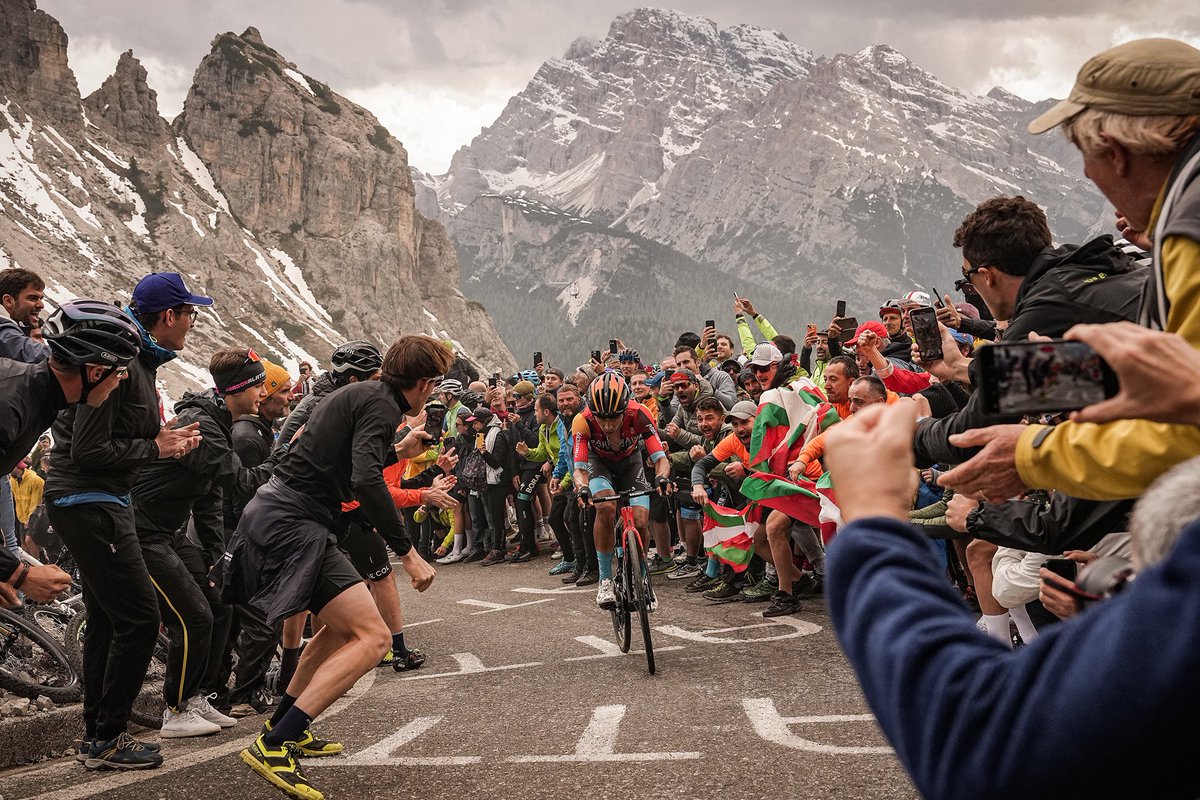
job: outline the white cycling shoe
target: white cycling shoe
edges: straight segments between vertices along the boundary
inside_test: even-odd
[[[616,604],[615,594],[612,579],[603,579],[599,583],[596,599],[596,603],[601,609],[610,610],[614,608]]]

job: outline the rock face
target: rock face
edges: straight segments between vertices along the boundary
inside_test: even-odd
[[[52,69],[34,64],[25,78],[6,68],[0,96],[0,268],[16,264],[39,271],[54,302],[85,295],[126,301],[137,278],[152,271],[181,271],[193,289],[213,295],[217,304],[202,315],[185,351],[161,373],[171,395],[210,381],[204,368],[213,349],[235,345],[252,345],[265,356],[292,365],[300,358],[323,363],[337,343],[362,337],[386,345],[402,333],[425,333],[450,342],[485,372],[516,367],[484,308],[459,293],[457,257],[443,226],[416,213],[405,150],[369,113],[303,73],[264,44],[256,31],[219,35],[198,69],[182,115],[171,125],[161,118],[144,70],[132,53],[123,53],[113,75],[86,100],[52,104],[44,89],[51,74],[60,86],[76,87],[65,60],[65,37],[52,19],[22,0],[0,0],[0,59],[22,52],[54,56]],[[57,51],[40,44],[47,40],[61,42]]]
[[[6,0],[2,6],[3,12],[0,16],[0,41],[5,44],[0,50],[0,89],[4,94],[22,97],[30,112],[43,116],[54,125],[70,129],[80,127],[79,105],[80,97],[77,82],[67,63],[67,37],[59,22],[36,8],[35,0]]]
[[[670,346],[677,334],[715,317],[724,330],[732,327],[729,286],[752,298],[781,331],[796,333],[808,322],[827,324],[837,299],[846,298],[859,319],[874,318],[874,303],[916,288],[951,290],[960,258],[951,245],[953,231],[971,207],[990,196],[1020,193],[1046,206],[1058,241],[1079,241],[1109,229],[1107,206],[1079,169],[1078,158],[1057,136],[1029,137],[1022,129],[1038,107],[999,89],[982,98],[949,87],[890,47],[879,45],[854,54],[818,59],[777,33],[741,25],[722,32],[710,21],[658,9],[640,9],[618,17],[602,42],[576,42],[562,58],[548,60],[489,128],[456,154],[446,176],[418,175],[420,208],[441,214],[459,251],[468,295],[500,299],[499,326],[509,344],[521,353],[565,320],[577,326],[552,358],[579,360],[619,331],[613,321],[648,312],[659,320],[639,343],[657,353]],[[691,301],[685,317],[653,313],[665,283],[672,306]],[[671,265],[689,265],[686,279],[670,279]]]

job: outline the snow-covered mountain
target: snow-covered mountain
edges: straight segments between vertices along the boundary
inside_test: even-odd
[[[255,29],[219,35],[198,69],[183,112],[171,125],[159,115],[155,92],[146,84],[146,72],[129,51],[122,55],[113,75],[92,95],[82,99],[67,61],[67,36],[59,24],[28,0],[0,0],[0,267],[19,265],[35,270],[47,280],[47,295],[57,303],[77,295],[127,301],[137,279],[151,271],[179,271],[194,289],[212,294],[217,304],[204,312],[186,350],[162,374],[172,393],[211,382],[204,367],[212,350],[240,343],[294,367],[298,358],[325,364],[333,347],[350,338],[367,338],[385,344],[401,333],[425,333],[447,340],[487,371],[516,366],[483,307],[461,295],[455,252],[442,226],[416,213],[406,153],[370,113],[299,70],[263,42]]]
[[[710,316],[728,330],[733,290],[749,296],[783,329],[795,332],[808,322],[828,323],[836,299],[845,298],[859,318],[873,317],[877,302],[916,288],[950,290],[960,259],[951,246],[953,231],[970,208],[992,195],[1021,193],[1047,207],[1058,240],[1081,240],[1101,231],[1109,221],[1103,200],[1083,175],[1072,149],[1054,137],[1028,137],[1022,129],[1040,108],[999,88],[983,98],[948,86],[889,46],[879,45],[854,54],[817,58],[779,33],[741,25],[723,31],[710,20],[645,7],[616,17],[604,41],[576,41],[562,58],[549,59],[494,123],[454,156],[450,170],[440,177],[415,173],[418,208],[445,221],[460,257],[467,296],[490,299],[501,333],[522,359],[525,350],[545,349],[561,360],[578,359],[635,320],[643,349],[663,350],[682,329],[696,329]],[[567,337],[550,333],[563,323],[574,326]]]

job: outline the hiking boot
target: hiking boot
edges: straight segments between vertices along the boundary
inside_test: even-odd
[[[765,576],[759,582],[742,590],[741,597],[745,602],[767,602],[778,590],[777,582]]]
[[[287,743],[277,748],[271,748],[260,735],[250,747],[241,751],[240,756],[243,761],[269,782],[289,795],[304,800],[324,800],[324,795],[307,781],[295,756],[299,751],[294,743]]]
[[[823,594],[823,577],[812,572],[805,572],[796,579],[793,584],[792,594],[797,597],[812,596],[818,596]]]
[[[783,592],[777,592],[772,599],[770,606],[763,611],[763,617],[768,618],[789,615],[797,613],[801,610],[801,604],[798,598],[791,594]]]
[[[577,564],[575,570],[570,573],[565,573],[561,578],[562,583],[567,585],[574,584],[584,575],[583,571]]]
[[[547,571],[550,576],[562,575],[575,572],[575,563],[572,561],[565,561],[561,561]]]
[[[237,720],[222,713],[211,705],[210,700],[218,696],[214,693],[207,696],[199,695],[188,701],[188,708],[196,710],[202,718],[223,728],[231,728],[237,724]]]
[[[720,580],[719,576],[710,577],[702,572],[684,587],[686,592],[691,593],[703,592],[714,586]]]
[[[162,738],[182,738],[212,735],[221,731],[221,726],[204,718],[197,708],[189,707],[182,711],[175,711],[169,708],[164,709],[161,731]]]
[[[722,579],[707,590],[703,592],[703,597],[708,600],[721,603],[732,602],[739,600],[739,591],[735,584]]]
[[[163,760],[161,753],[150,749],[124,731],[117,738],[106,741],[93,740],[90,745],[88,756],[84,762],[86,769],[121,769],[126,770],[155,768],[161,765]]]
[[[89,757],[91,747],[94,740],[85,737],[74,741],[73,746],[75,760],[81,763],[85,763]],[[161,750],[161,745],[155,742],[151,742],[134,739],[136,743],[145,749],[153,753],[159,753]]]
[[[703,568],[698,564],[684,562],[666,573],[667,580],[681,580],[695,577],[703,574]]]

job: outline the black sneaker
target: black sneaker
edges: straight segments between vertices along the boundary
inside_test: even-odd
[[[304,800],[324,800],[324,796],[307,781],[296,758],[297,749],[293,743],[286,743],[278,748],[273,748],[265,743],[260,735],[250,747],[241,751],[240,756],[243,761],[269,782],[289,795]]]
[[[402,672],[415,670],[420,668],[426,662],[426,655],[419,649],[410,649],[407,656],[403,657],[397,657],[392,664],[394,672]]]
[[[514,563],[525,563],[530,561],[539,555],[539,551],[534,550],[530,551],[519,551],[510,559]]]
[[[798,597],[811,596],[818,596],[823,594],[823,576],[819,576],[812,572],[804,572],[799,578],[794,581],[793,586],[792,594]]]
[[[483,548],[479,547],[474,548],[462,559],[462,563],[466,563],[483,560],[486,554]]]
[[[713,587],[722,580],[718,577],[709,577],[702,572],[685,586],[685,592],[692,593],[696,593],[705,591]]]
[[[576,584],[578,580],[582,577],[583,573],[582,571],[575,571],[562,576],[561,580],[563,584]]]
[[[590,570],[584,570],[575,582],[575,585],[580,587],[590,585],[596,584],[598,580],[598,575]]]
[[[798,598],[791,594],[782,592],[778,592],[773,598],[769,607],[763,611],[763,616],[767,618],[795,614],[801,610],[801,604]]]
[[[160,753],[149,749],[126,732],[124,732],[114,739],[106,741],[92,740],[88,756],[84,762],[87,769],[122,769],[127,770],[156,768],[162,764],[163,758]]]
[[[480,562],[481,566],[489,566],[505,562],[505,555],[503,551],[499,550],[493,550]]]
[[[715,602],[724,603],[740,601],[740,590],[734,582],[721,580],[702,594],[705,599]]]

